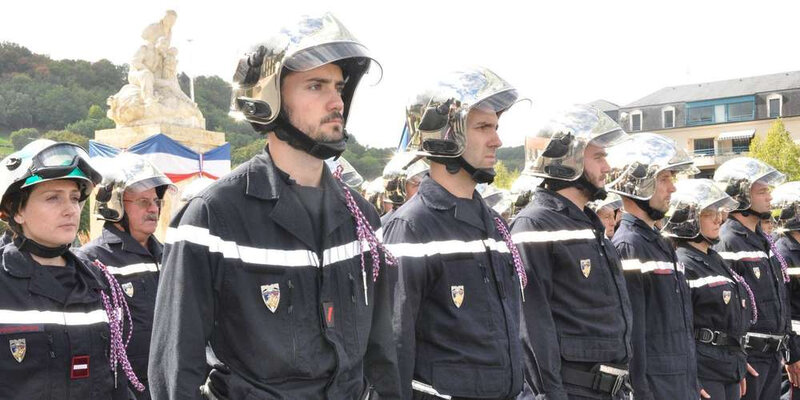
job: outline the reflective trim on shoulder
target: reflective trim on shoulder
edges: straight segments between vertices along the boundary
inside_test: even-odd
[[[441,394],[437,391],[431,386],[427,384],[420,382],[416,380],[412,380],[412,389],[420,392],[440,398],[445,399],[451,399],[452,397],[448,395]]]
[[[760,251],[744,251],[740,252],[717,252],[723,259],[730,260],[739,261],[737,260],[769,258],[766,252]]]
[[[642,262],[637,259],[629,259],[627,260],[622,260],[622,266],[624,271],[639,271],[642,273],[672,273],[674,269],[673,263],[664,261],[652,261]]]
[[[154,263],[139,263],[137,264],[133,264],[122,267],[107,266],[108,271],[113,275],[119,275],[124,276],[131,275],[144,272],[158,272],[158,266]]]
[[[796,333],[800,333],[800,320],[791,320],[791,323],[792,331]]]
[[[795,276],[800,275],[800,267],[790,267],[792,268],[787,268],[787,274],[791,276]]]
[[[535,231],[519,232],[512,235],[513,242],[518,244],[529,243],[540,243],[575,240],[585,240],[596,239],[593,231],[589,229],[584,229],[582,230],[570,230],[548,231]]]
[[[165,243],[171,245],[177,242],[184,241],[207,247],[210,252],[221,253],[225,258],[236,259],[252,264],[292,267],[320,266],[320,261],[315,253],[306,249],[291,250],[258,248],[239,245],[231,241],[226,241],[217,236],[211,235],[207,229],[186,225],[181,225],[177,228],[168,228]],[[354,241],[323,250],[323,266],[327,266],[359,256],[364,252],[370,251],[367,241],[360,242],[356,240]],[[382,235],[382,229],[375,233],[379,239]]]
[[[89,325],[101,323],[108,323],[108,317],[105,310],[101,309],[85,313],[77,312],[38,311],[38,310],[17,311],[11,310],[0,310],[0,324],[53,324],[69,326],[76,326]]]
[[[387,244],[386,246],[395,257],[420,257],[464,253],[480,253],[484,252],[488,249],[494,251],[505,253],[509,252],[507,245],[503,242],[496,241],[490,238],[485,240],[465,241],[454,240],[444,241],[438,241],[423,243],[407,243]]]
[[[718,286],[717,284],[722,283],[733,283],[733,281],[727,277],[716,275],[718,276],[711,276],[690,280],[688,281],[690,288],[698,288],[707,285],[711,287]]]

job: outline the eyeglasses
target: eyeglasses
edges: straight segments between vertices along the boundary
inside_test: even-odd
[[[145,198],[140,198],[136,200],[122,200],[125,202],[134,203],[138,207],[142,209],[148,209],[154,204],[160,209],[163,205],[164,199],[153,199],[153,200]]]

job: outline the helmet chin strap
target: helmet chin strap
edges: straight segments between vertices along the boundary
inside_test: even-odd
[[[467,162],[462,156],[456,157],[457,163],[453,172],[451,168],[452,163],[447,165],[447,169],[452,175],[458,171],[459,167],[464,169],[476,183],[480,184],[482,183],[491,184],[494,180],[496,173],[493,168],[476,168]]]
[[[281,112],[272,124],[272,130],[278,138],[286,142],[292,147],[307,153],[319,159],[323,160],[334,157],[338,158],[346,150],[346,143],[349,137],[345,129],[343,135],[342,139],[331,142],[326,142],[316,141],[290,123],[284,116],[284,112]]]
[[[20,251],[25,251],[42,258],[53,258],[61,256],[69,250],[71,244],[66,244],[56,247],[49,247],[38,243],[18,233],[14,239],[14,243]]]
[[[655,221],[660,220],[664,218],[667,212],[657,210],[651,207],[648,200],[631,199],[644,211],[645,211],[649,218]]]
[[[578,179],[571,181],[567,181],[556,179],[548,178],[544,181],[548,189],[556,192],[570,187],[574,187],[582,191],[588,198],[589,202],[598,200],[602,200],[606,198],[608,194],[604,187],[598,187],[591,183],[586,177],[584,172]]]
[[[738,210],[731,212],[734,213],[740,213],[743,217],[748,217],[752,215],[757,217],[761,220],[766,220],[770,219],[772,213],[768,212],[757,212],[752,209],[753,208],[749,208],[745,210]]]

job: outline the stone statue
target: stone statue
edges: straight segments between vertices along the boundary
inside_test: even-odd
[[[172,30],[178,15],[170,9],[161,20],[146,27],[141,36],[145,42],[134,54],[128,75],[128,84],[122,87],[119,92],[108,98],[107,102],[109,106],[108,117],[116,122],[117,127],[125,127],[155,124],[169,124],[201,129],[205,129],[205,121],[198,107],[180,88],[177,78],[177,49],[171,46]]]

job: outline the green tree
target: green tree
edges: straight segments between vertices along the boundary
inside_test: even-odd
[[[88,137],[66,130],[62,130],[58,131],[54,130],[45,133],[42,137],[48,139],[58,142],[68,142],[80,145],[82,147],[87,150],[89,141]]]
[[[232,168],[234,168],[238,165],[248,160],[257,154],[262,151],[266,143],[264,139],[255,140],[248,144],[242,147],[236,149],[232,149],[231,160]]]
[[[520,174],[519,170],[515,170],[509,171],[506,167],[504,161],[498,161],[495,166],[495,171],[496,173],[493,185],[501,189],[510,189],[514,181],[518,178]]]
[[[755,137],[750,144],[750,155],[767,163],[787,175],[787,181],[792,181],[800,179],[800,146],[794,142],[789,131],[787,131],[781,118],[779,118],[771,125],[764,138]]]
[[[24,128],[19,130],[15,131],[10,134],[10,139],[15,150],[21,150],[24,146],[42,136],[38,129],[34,128]]]

